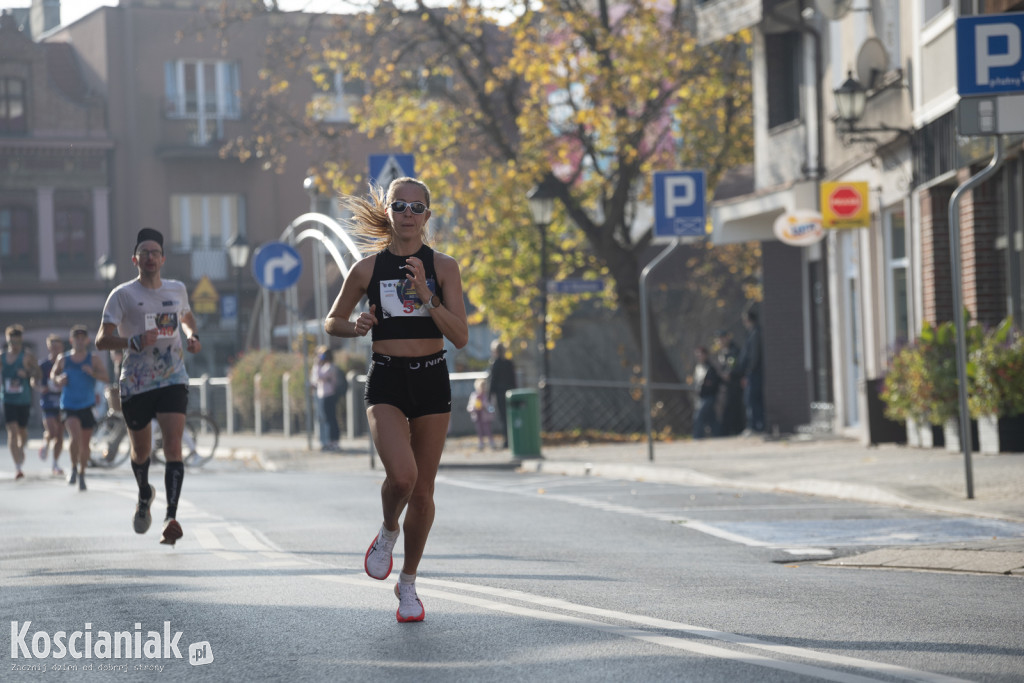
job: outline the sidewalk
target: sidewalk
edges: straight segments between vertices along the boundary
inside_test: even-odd
[[[475,437],[450,439],[441,462],[441,470],[465,467],[509,468],[527,472],[729,487],[749,490],[787,492],[918,509],[951,515],[991,518],[1024,524],[1024,454],[983,455],[972,453],[973,499],[967,499],[966,470],[963,453],[892,445],[868,447],[840,438],[777,441],[739,437],[654,444],[654,459],[649,459],[647,443],[579,444],[543,447],[543,458],[516,459],[509,451],[477,451]],[[908,568],[1024,575],[1024,531],[1020,537],[992,539],[979,542],[889,548],[854,557],[834,559],[829,564],[845,566]],[[223,457],[251,459],[266,469],[369,469],[371,460],[368,439],[344,440],[341,453],[325,453],[307,449],[306,435],[294,436],[240,434],[222,438]]]

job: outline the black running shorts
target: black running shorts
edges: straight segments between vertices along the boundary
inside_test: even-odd
[[[367,406],[383,404],[396,406],[409,419],[432,414],[451,413],[451,390],[448,369],[444,359],[445,351],[433,355],[421,357],[399,357],[373,353],[367,375],[364,397]]]
[[[19,427],[24,428],[28,426],[31,407],[30,405],[24,405],[5,403],[3,405],[5,423],[17,423]]]
[[[78,418],[82,429],[87,430],[95,429],[96,422],[92,407],[86,407],[88,408],[65,410],[61,411],[62,421],[66,422],[70,418]]]
[[[187,414],[188,398],[188,385],[180,384],[159,388],[134,395],[122,401],[122,411],[127,427],[133,431],[143,430],[160,413],[176,413]]]

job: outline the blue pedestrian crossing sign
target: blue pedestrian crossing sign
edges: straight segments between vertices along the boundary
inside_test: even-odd
[[[287,244],[280,242],[269,242],[257,249],[252,260],[252,269],[254,277],[261,286],[272,291],[283,291],[296,284],[301,274],[302,262],[300,255],[294,248]]]
[[[700,170],[654,172],[654,238],[701,237],[706,234],[706,189],[705,172]]]
[[[410,154],[378,154],[369,156],[369,175],[372,182],[381,187],[387,189],[391,182],[400,177],[414,177],[414,156]]]

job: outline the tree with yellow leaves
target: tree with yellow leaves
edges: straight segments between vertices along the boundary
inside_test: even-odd
[[[316,175],[324,185],[348,194],[366,188],[365,158],[351,155],[354,148],[415,154],[417,172],[440,200],[432,209],[442,248],[464,263],[463,277],[476,322],[485,321],[508,342],[524,344],[537,336],[541,233],[530,221],[525,194],[551,171],[558,180],[555,218],[546,232],[549,278],[600,278],[611,284],[599,297],[622,310],[636,341],[640,338],[639,275],[651,255],[651,182],[654,170],[705,169],[711,189],[727,169],[750,161],[752,150],[749,35],[742,33],[710,46],[697,46],[691,10],[682,2],[556,0],[542,5],[514,0],[495,9],[476,0],[458,0],[441,8],[413,0],[402,5],[373,1],[364,12],[332,18],[311,16],[305,25],[295,18],[269,42],[264,87],[252,107],[257,130],[231,146],[230,152],[278,163],[283,140],[306,139],[324,154]],[[715,278],[690,278],[692,296],[722,296],[716,288],[740,290],[744,277],[757,268],[758,250],[736,246],[701,250],[695,268],[715,273]],[[351,98],[348,123],[326,123],[314,97],[303,112],[288,108],[290,84],[299,82],[304,70],[321,90],[335,90],[337,79],[363,96]],[[548,311],[549,345],[580,297],[552,297]],[[675,375],[657,334],[652,336],[652,362],[660,377]]]

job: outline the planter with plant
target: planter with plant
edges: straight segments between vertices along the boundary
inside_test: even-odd
[[[982,453],[996,453],[1003,451],[1024,451],[1024,429],[1021,425],[1024,420],[1024,338],[1013,326],[1012,319],[1008,318],[987,334],[977,348],[972,351],[968,368],[972,387],[969,403],[971,415],[979,421],[979,437]],[[1005,421],[1007,428],[999,428]]]

